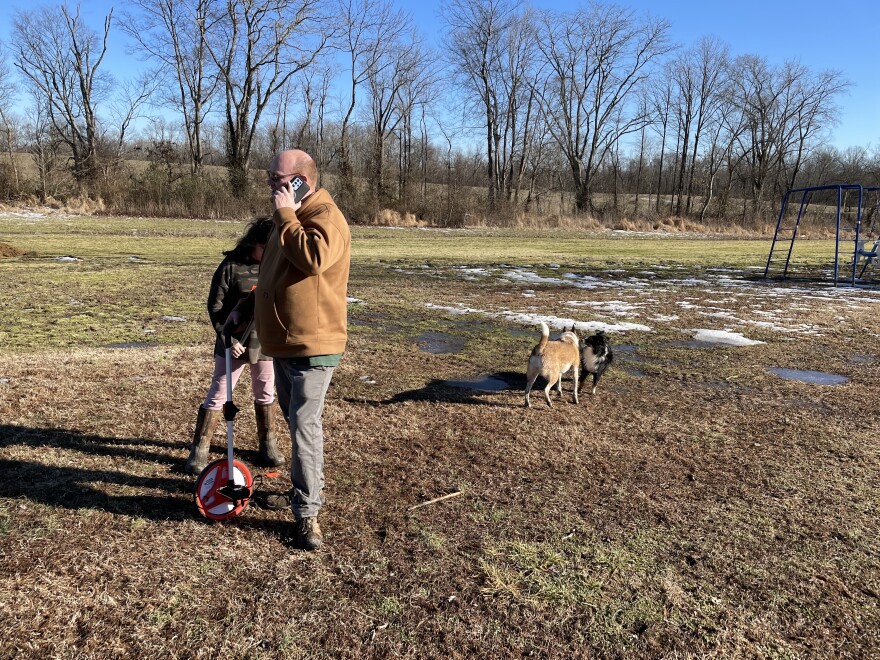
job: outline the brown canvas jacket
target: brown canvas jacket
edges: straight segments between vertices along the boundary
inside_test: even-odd
[[[346,220],[327,191],[319,189],[306,198],[298,211],[287,208],[277,210],[273,216],[276,227],[270,236],[262,260],[257,288],[254,296],[256,327],[264,354],[274,357],[306,357],[344,353],[347,337],[347,287],[350,264],[350,233]]]

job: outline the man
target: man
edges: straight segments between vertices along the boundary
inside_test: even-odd
[[[350,263],[350,233],[346,220],[327,191],[318,187],[318,173],[313,159],[302,150],[280,152],[273,160],[267,172],[267,182],[272,192],[275,229],[270,236],[263,255],[256,291],[229,317],[235,325],[254,315],[263,353],[274,358],[275,377],[279,403],[290,428],[292,443],[291,479],[293,486],[289,496],[277,496],[266,503],[274,508],[289,503],[296,520],[296,535],[302,548],[315,551],[324,541],[316,518],[323,503],[322,489],[324,484],[322,415],[325,397],[335,368],[340,362],[347,341],[347,286]],[[310,191],[297,203],[290,182],[297,176],[306,182]]]

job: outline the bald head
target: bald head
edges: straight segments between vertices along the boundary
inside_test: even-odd
[[[316,165],[311,156],[302,150],[295,149],[281,152],[274,157],[269,167],[267,183],[273,190],[285,184],[295,175],[299,175],[305,179],[312,191],[316,190],[318,183],[318,175]]]

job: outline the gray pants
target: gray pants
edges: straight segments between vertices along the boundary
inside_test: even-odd
[[[294,516],[298,518],[317,516],[324,501],[322,494],[324,483],[323,429],[322,416],[325,398],[335,367],[316,366],[312,367],[299,365],[286,358],[274,358],[276,386],[279,404],[290,429],[292,444],[291,479],[293,487],[291,505]]]

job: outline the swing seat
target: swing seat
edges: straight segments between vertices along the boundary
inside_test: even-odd
[[[869,241],[860,241],[860,246],[857,253],[860,257],[864,257],[870,260],[876,258],[878,255],[878,247],[880,247],[880,238],[874,241],[873,245],[870,250],[866,248]]]

